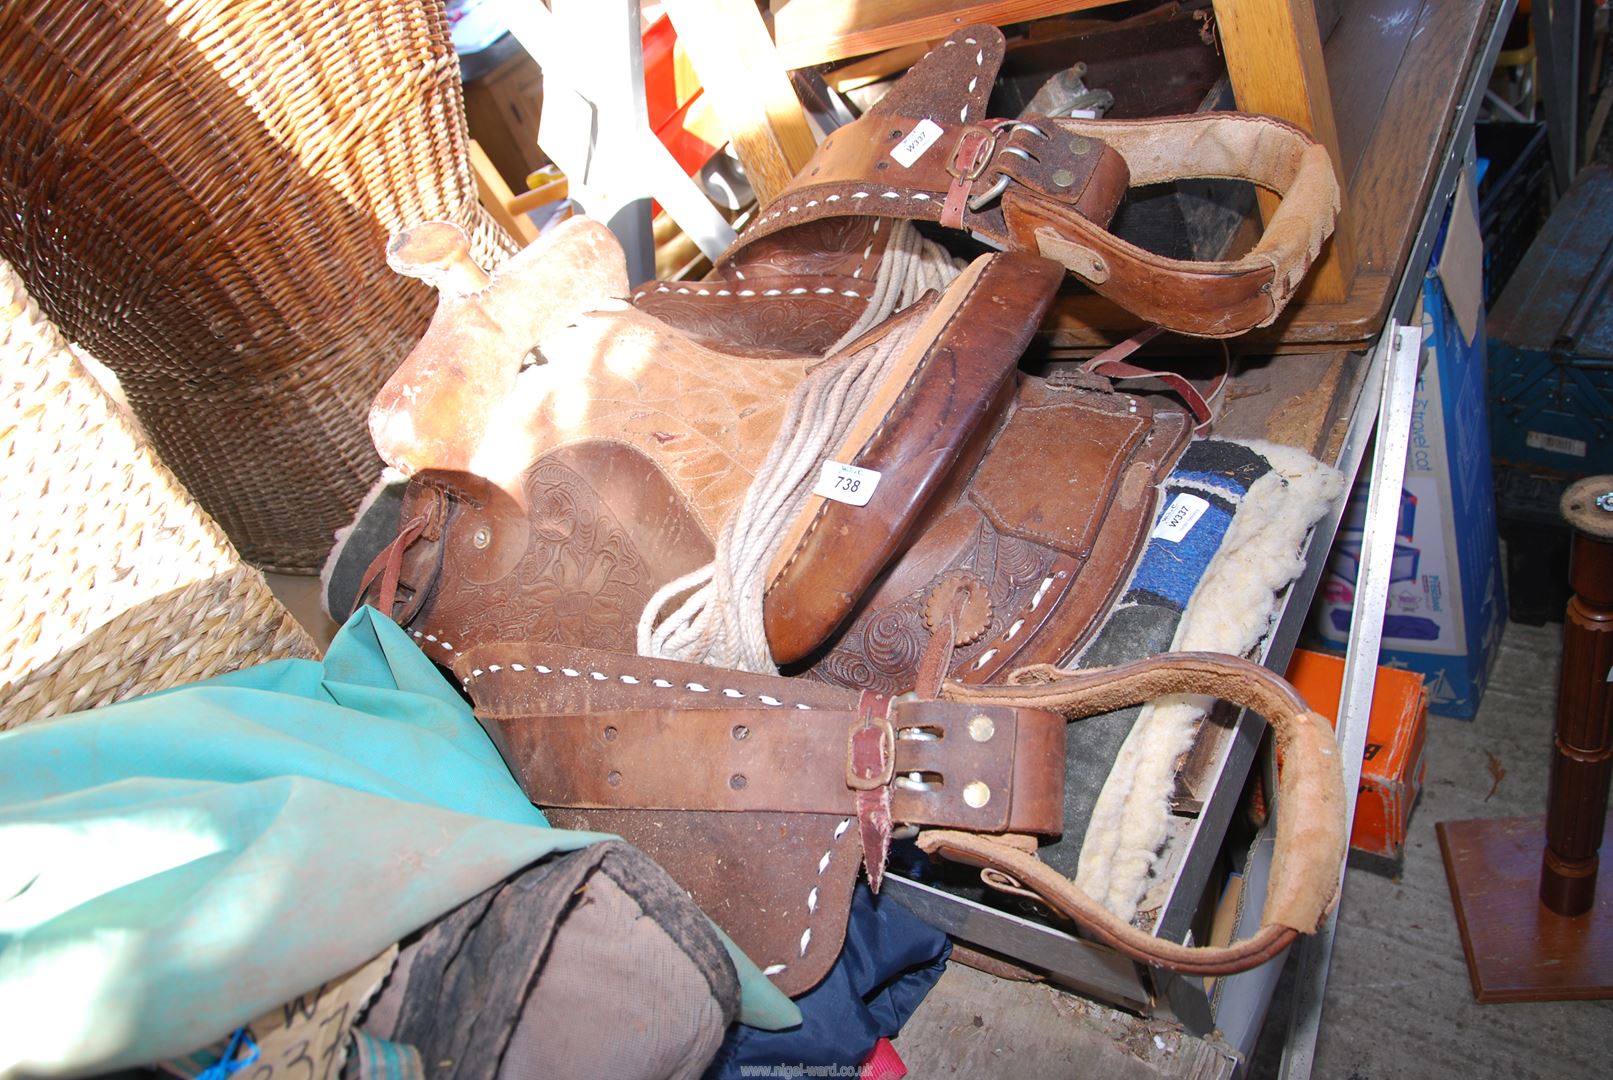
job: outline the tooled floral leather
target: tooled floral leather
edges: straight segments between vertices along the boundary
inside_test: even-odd
[[[563,448],[540,458],[523,473],[513,494],[463,474],[425,472],[413,479],[402,512],[407,519],[437,497],[448,515],[440,539],[415,542],[406,553],[401,579],[409,596],[425,596],[417,615],[403,624],[434,658],[446,662],[475,645],[497,641],[532,640],[632,650],[638,616],[655,589],[709,560],[712,546],[689,506],[653,462],[623,444],[594,441]]]
[[[919,537],[867,596],[844,632],[801,673],[812,678],[893,695],[911,688],[931,635],[924,611],[936,587],[947,575],[961,572],[983,585],[991,599],[987,631],[952,651],[951,676],[975,683],[1028,663],[1060,662],[1080,651],[1127,577],[1154,509],[1155,492],[1186,444],[1191,424],[1184,412],[1160,401],[1097,390],[1051,386],[1027,375],[984,457],[970,465],[956,497],[921,523]],[[1053,446],[1039,436],[1050,410],[1070,437]],[[1104,431],[1099,440],[1083,443],[1077,432]]]

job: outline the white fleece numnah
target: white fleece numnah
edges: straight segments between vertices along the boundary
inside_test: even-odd
[[[1292,447],[1250,440],[1246,444],[1268,460],[1274,469],[1254,483],[1242,501],[1224,540],[1194,592],[1178,626],[1171,651],[1211,651],[1243,656],[1268,633],[1277,614],[1277,593],[1301,573],[1300,547],[1311,527],[1344,491],[1339,472]],[[1195,695],[1178,695],[1145,707],[1125,741],[1095,805],[1083,843],[1075,882],[1120,918],[1134,919],[1168,835],[1169,805],[1179,758],[1191,748],[1200,720],[1214,699]]]

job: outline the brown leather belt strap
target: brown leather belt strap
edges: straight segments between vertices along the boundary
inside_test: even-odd
[[[1332,229],[1339,206],[1338,183],[1327,151],[1298,128],[1269,116],[1217,112],[1128,122],[1034,117],[1030,122],[939,123],[928,118],[869,114],[824,142],[803,176],[809,178],[771,204],[725,256],[731,259],[760,238],[808,221],[852,215],[934,221],[964,229],[995,248],[1039,252],[1143,319],[1182,333],[1213,338],[1232,336],[1272,322],[1290,299]],[[1164,258],[1123,240],[1104,227],[1127,187],[1206,177],[1249,181],[1283,198],[1254,248],[1236,260],[1192,261]],[[937,132],[932,150],[907,169],[892,169],[891,157],[923,124]],[[968,174],[956,175],[951,164],[961,151],[971,161]],[[990,148],[983,164],[977,162],[981,145]]]
[[[1044,666],[1016,672],[1020,685],[1002,687],[949,684],[942,689],[948,699],[973,704],[1008,704],[1050,709],[1074,720],[1174,694],[1207,694],[1253,709],[1271,725],[1278,750],[1280,798],[1275,852],[1260,929],[1252,938],[1221,948],[1190,948],[1158,940],[1115,917],[1073,883],[1026,854],[984,837],[948,831],[922,833],[917,842],[923,850],[1008,874],[1066,915],[1078,920],[1130,956],[1190,973],[1219,974],[1253,967],[1274,955],[1298,932],[1313,933],[1336,899],[1338,876],[1345,852],[1344,792],[1335,739],[1328,722],[1310,710],[1286,682],[1260,666],[1238,658],[1205,653],[1176,653],[1106,669],[1069,672]]]
[[[791,700],[803,688],[801,680],[736,673],[697,665],[557,646],[503,644],[467,650],[455,664],[483,720],[540,805],[584,809],[658,809],[674,811],[800,812],[859,816],[859,793],[879,789],[889,791],[892,820],[992,832],[1056,833],[1062,830],[1064,719],[1042,710],[880,697],[818,686],[813,705]],[[863,731],[889,738],[890,760],[870,772]]]

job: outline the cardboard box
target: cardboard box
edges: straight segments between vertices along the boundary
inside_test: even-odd
[[[1403,857],[1410,817],[1426,776],[1425,750],[1428,698],[1421,676],[1411,671],[1379,667],[1374,690],[1363,766],[1350,842],[1354,850],[1397,862]],[[1303,649],[1295,651],[1286,676],[1312,707],[1335,724],[1344,666],[1342,657]]]
[[[1489,449],[1481,282],[1475,277],[1483,260],[1469,178],[1458,185],[1449,219],[1424,282],[1424,359],[1416,390],[1391,581],[1383,626],[1380,663],[1421,673],[1427,682],[1431,712],[1469,720],[1476,714],[1507,616]],[[1365,488],[1353,494],[1312,612],[1312,627],[1322,647],[1343,649],[1349,632],[1364,518]]]

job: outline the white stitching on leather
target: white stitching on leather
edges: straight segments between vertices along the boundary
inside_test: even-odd
[[[1034,594],[1029,606],[1029,611],[1035,611],[1054,582],[1054,578],[1052,575],[1045,577]]]
[[[535,665],[530,669],[520,664],[511,663],[510,671],[551,674],[553,670],[543,665]],[[722,695],[731,699],[744,699],[749,695],[735,688],[716,688]],[[476,678],[503,670],[501,665],[491,663],[485,671],[479,668],[472,671],[470,678]],[[772,707],[783,707],[786,703],[777,698],[760,693],[757,698],[765,705]],[[685,683],[685,688],[695,693],[711,693],[713,689],[697,682]],[[674,688],[673,682],[660,678],[652,678],[651,683],[655,688],[666,689]],[[623,683],[629,685],[641,685],[641,680],[635,676],[623,674],[616,677]],[[588,674],[594,681],[608,681],[612,677],[603,672],[591,670]],[[580,677],[582,672],[569,668],[562,668],[560,673],[568,677]],[[805,711],[812,711],[812,705],[796,702],[794,708]],[[844,823],[835,838],[844,830]]]
[[[1004,638],[1005,641],[1010,640],[1024,627],[1025,620],[1022,618],[1015,621],[1007,632]]]
[[[982,667],[994,657],[998,653],[999,649],[993,648],[988,650],[979,657],[972,667],[977,670]]]

